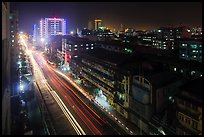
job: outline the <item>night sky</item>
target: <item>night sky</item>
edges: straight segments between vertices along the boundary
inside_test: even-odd
[[[68,22],[68,32],[77,28],[81,29],[88,26],[88,21],[93,20],[96,18],[103,20],[103,25],[108,27],[112,29],[119,29],[122,23],[125,27],[131,27],[137,30],[141,29],[146,30],[156,28],[160,26],[164,26],[170,24],[175,26],[180,24],[190,26],[197,26],[202,24],[202,3],[196,2],[57,2],[11,2],[11,9],[18,10],[19,12],[19,20],[20,30],[25,31],[32,34],[32,28],[33,24],[38,23],[41,17],[57,17],[66,18]]]

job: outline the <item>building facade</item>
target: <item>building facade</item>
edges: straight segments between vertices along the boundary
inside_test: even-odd
[[[88,52],[83,54],[81,58],[81,71],[80,73],[83,78],[91,84],[93,85],[100,90],[105,97],[107,102],[112,106],[122,115],[127,118],[128,118],[128,113],[126,109],[129,105],[129,101],[128,96],[129,98],[130,82],[130,76],[127,72],[120,70],[120,66],[118,61],[117,60],[118,58],[121,62],[125,62],[123,61],[128,58],[128,55],[117,53],[112,54],[112,52],[104,49],[97,48],[92,51],[88,51]]]
[[[88,29],[90,30],[94,30],[94,26],[93,21],[89,21],[88,24]]]
[[[34,46],[38,46],[40,41],[40,29],[38,24],[34,24],[33,27],[33,36],[32,41]]]
[[[99,30],[99,27],[103,26],[102,25],[102,20],[98,19],[95,19],[95,30]]]
[[[11,50],[10,41],[10,23],[9,19],[10,13],[10,3],[8,2],[2,2],[2,65],[3,63],[2,68],[2,135],[7,135],[11,134],[11,126],[10,122],[11,120],[10,111],[11,113],[10,106],[10,101],[11,83],[10,62],[10,48]]]
[[[72,61],[76,59],[80,56],[81,52],[89,50],[93,50],[95,45],[95,43],[94,42],[89,40],[85,38],[76,37],[68,36],[64,36],[62,39],[62,53],[63,63],[61,63],[68,67],[74,68],[77,67],[73,63]],[[72,70],[74,70],[73,68]]]
[[[187,39],[185,40],[181,40],[179,44],[179,57],[186,60],[190,60],[197,61],[202,63],[202,42],[201,40]]]
[[[44,18],[43,20],[43,17],[40,21],[40,37],[46,40],[47,39],[49,39],[49,36],[52,35],[66,35],[67,31],[66,20],[62,18]]]
[[[176,95],[175,102],[175,106],[176,112],[175,117],[176,115],[176,121],[175,125],[176,127],[176,131],[177,135],[202,135],[202,100],[201,96],[202,92],[202,86],[201,88],[202,82],[202,78],[199,78],[194,80],[189,83],[187,83],[181,87],[180,86],[180,90],[179,94]]]

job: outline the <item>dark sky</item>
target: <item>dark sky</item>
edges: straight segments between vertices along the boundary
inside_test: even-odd
[[[107,26],[111,28],[119,29],[121,23],[122,24],[127,27],[131,27],[137,29],[137,30],[142,29],[146,30],[156,28],[160,26],[164,26],[169,24],[176,25],[183,24],[181,25],[193,26],[202,25],[202,2],[11,2],[11,8],[19,11],[19,16],[20,30],[32,33],[32,24],[39,22],[41,17],[57,17],[66,18],[68,23],[68,32],[77,28],[81,29],[88,26],[88,20],[93,20],[96,18],[103,19],[103,25]]]

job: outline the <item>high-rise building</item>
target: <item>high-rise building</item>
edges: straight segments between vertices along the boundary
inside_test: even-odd
[[[11,77],[12,81],[11,84],[12,82],[11,96],[14,96],[14,94],[16,90],[17,89],[13,87],[16,87],[15,82],[16,84],[16,80],[14,83],[13,80],[17,78],[16,69],[17,69],[15,65],[13,65],[17,62],[17,58],[19,51],[20,46],[19,45],[19,38],[18,36],[19,30],[18,13],[17,11],[11,11],[9,16],[10,28],[10,42],[11,50],[10,48],[11,56],[10,54],[11,62]]]
[[[2,68],[2,135],[7,135],[11,133],[10,130],[11,129],[10,126],[11,126],[10,121],[10,98],[11,82],[10,63],[10,30],[9,21],[10,7],[10,3],[8,2],[2,2],[2,65],[3,63]]]
[[[100,29],[98,28],[102,26],[102,20],[96,19],[95,20],[95,30],[96,30]]]
[[[18,12],[16,11],[11,11],[9,18],[10,22],[10,33],[11,35],[10,34],[11,38],[10,42],[11,40],[11,45],[12,47],[17,45],[18,43],[18,38],[16,37],[19,30],[18,31],[19,26],[18,19]]]
[[[50,35],[66,35],[66,20],[62,18],[43,18],[45,19],[41,19],[40,22],[40,37],[46,40],[47,39],[48,39]]]
[[[94,28],[93,23],[94,22],[90,21],[88,23],[88,28],[89,30],[93,30]]]
[[[179,46],[179,58],[181,58],[187,60],[192,60],[197,61],[202,63],[202,41],[200,40],[188,39],[184,39],[180,41]]]
[[[38,31],[37,28],[38,30],[37,25],[38,24],[34,24],[33,27],[33,41],[34,43],[37,39]]]

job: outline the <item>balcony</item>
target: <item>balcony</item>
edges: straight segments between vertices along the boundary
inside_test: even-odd
[[[114,84],[113,86],[112,81],[108,81],[108,80],[104,78],[100,78],[102,77],[96,73],[93,72],[86,69],[87,68],[82,67],[82,71],[83,70],[88,73],[90,74],[99,80],[103,82],[109,86],[113,88],[114,88]]]
[[[100,83],[94,80],[86,74],[82,72],[83,73],[81,73],[83,77],[97,87],[105,92],[109,95],[113,97],[114,95],[103,86],[100,84],[98,84]],[[110,90],[110,89],[109,88],[109,90]]]

